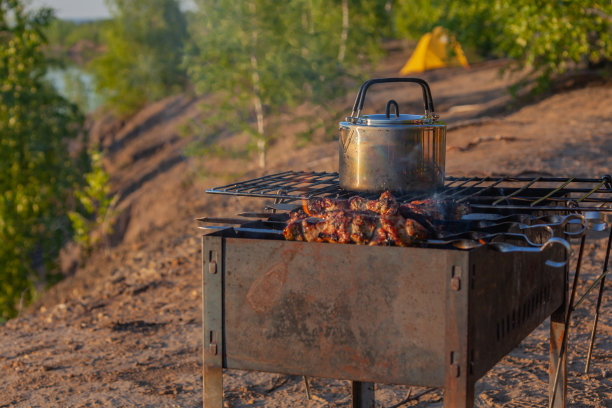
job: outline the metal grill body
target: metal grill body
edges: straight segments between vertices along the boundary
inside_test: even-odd
[[[485,248],[463,251],[447,249],[369,247],[224,237],[224,231],[203,237],[204,331],[204,361],[208,372],[205,378],[205,406],[212,408],[218,406],[207,397],[219,395],[208,391],[221,383],[221,368],[243,369],[391,384],[407,384],[445,387],[446,407],[472,407],[474,383],[546,318],[562,307],[565,297],[566,271],[547,266],[539,254],[504,254]]]
[[[553,246],[542,252],[503,253],[486,246],[461,251],[449,246],[401,248],[285,241],[277,231],[248,227],[268,223],[245,223],[246,228],[222,228],[203,236],[204,407],[222,408],[222,369],[227,368],[353,380],[354,408],[374,407],[372,398],[363,398],[364,382],[444,387],[445,408],[474,407],[474,383],[547,318],[551,316],[550,371],[554,375],[559,367],[560,386],[555,391],[554,408],[566,407],[566,362],[560,347],[566,323],[568,267],[552,267],[546,260],[568,258],[564,247]],[[501,214],[591,211],[610,212],[612,190],[608,179],[534,178],[447,178],[447,186],[437,194],[439,198],[466,201],[479,211]],[[275,210],[291,208],[293,201],[316,196],[346,197],[352,194],[338,189],[336,174],[287,172],[209,190],[215,193],[275,198],[269,207]],[[400,200],[422,198],[417,196],[403,196]]]

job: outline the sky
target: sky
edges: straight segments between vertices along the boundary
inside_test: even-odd
[[[110,15],[104,0],[31,0],[32,6],[37,7],[46,6],[56,10],[56,16],[62,19],[92,19],[109,18]],[[192,0],[181,1],[186,7],[182,8],[190,8],[189,5],[193,5]]]
[[[32,0],[32,5],[35,7],[47,6],[56,10],[56,16],[62,19],[97,19],[111,17],[105,5],[104,0]]]

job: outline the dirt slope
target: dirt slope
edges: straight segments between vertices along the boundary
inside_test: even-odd
[[[83,268],[48,292],[30,311],[0,327],[0,406],[201,406],[201,304],[199,234],[192,219],[206,215],[231,215],[242,210],[259,210],[264,205],[261,201],[207,196],[203,189],[260,174],[254,163],[217,156],[188,159],[181,153],[188,140],[180,136],[182,123],[203,114],[197,101],[181,95],[152,105],[126,123],[115,123],[104,117],[93,124],[93,135],[109,151],[106,161],[121,212],[116,232]],[[505,91],[510,79],[498,76],[499,63],[491,62],[469,70],[445,69],[422,75],[431,85],[438,112],[453,128],[448,135],[447,173],[454,175],[510,174],[544,172],[563,175],[598,176],[612,172],[612,86],[600,84],[561,93],[508,114],[503,113],[509,101]],[[547,327],[545,323],[477,384],[477,407],[544,407],[547,396]],[[591,374],[581,375],[595,297],[591,294],[577,311],[571,330],[570,365],[570,406],[606,407],[612,399],[612,297],[608,289],[604,298]],[[257,373],[229,372],[225,377],[228,407],[350,406],[348,382],[312,378],[313,400],[306,401],[301,378]],[[300,126],[288,119],[281,139],[271,146],[269,172],[284,170],[337,170],[337,144],[322,136],[304,149],[293,149]],[[419,92],[397,94],[397,90],[381,87],[368,94],[371,109],[379,109],[393,95],[404,112],[420,112]],[[604,240],[588,241],[580,294],[602,270]],[[376,390],[380,406],[388,407],[407,397],[409,386],[381,386]],[[435,389],[405,406],[441,407],[441,391]],[[390,58],[376,75],[393,75],[406,59],[404,54]],[[337,103],[348,110],[354,95],[349,95]],[[230,146],[242,139],[230,137],[220,142]],[[483,119],[473,126],[456,126],[476,118]],[[425,390],[414,386],[412,396]]]

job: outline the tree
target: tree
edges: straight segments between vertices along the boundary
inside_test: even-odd
[[[2,194],[0,205],[0,320],[15,315],[20,298],[27,302],[35,294],[35,288],[56,280],[55,261],[60,249],[72,235],[73,231],[68,212],[78,208],[72,197],[87,185],[84,175],[93,169],[85,149],[74,149],[67,143],[83,135],[83,117],[76,106],[58,95],[44,79],[47,63],[42,50],[44,39],[42,32],[52,15],[49,8],[27,13],[21,0],[0,0],[0,190]]]
[[[612,2],[601,0],[561,1],[559,2],[543,1],[532,2],[525,0],[514,2],[507,0],[499,0],[494,13],[495,21],[504,22],[498,26],[499,34],[497,40],[500,49],[516,61],[520,67],[531,67],[538,75],[539,89],[548,87],[554,77],[567,71],[612,59]]]
[[[399,0],[394,6],[394,15],[399,34],[414,37],[429,31],[436,25],[441,25],[451,30],[462,44],[474,48],[483,56],[508,56],[515,60],[517,69],[530,68],[540,84],[537,89],[544,89],[556,75],[581,66],[598,64],[612,58],[611,26],[612,22],[612,4],[606,0],[569,0],[561,1],[539,0],[494,0],[459,0],[445,1]]]
[[[187,24],[176,0],[149,0],[145,1],[125,0],[106,0],[114,18],[105,32],[106,53],[92,61],[91,67],[96,77],[96,84],[109,106],[122,115],[129,115],[148,103],[153,102],[171,94],[183,90],[186,84],[185,72],[180,66],[182,59],[183,45],[187,37]]]
[[[186,68],[199,93],[215,92],[219,104],[216,108],[214,124],[248,133],[255,142],[259,157],[259,166],[266,167],[266,145],[273,136],[273,124],[268,119],[285,110],[303,102],[324,103],[345,92],[348,77],[359,76],[379,49],[380,24],[366,24],[385,14],[380,2],[338,0],[331,3],[323,0],[299,0],[288,2],[265,0],[242,1],[222,0],[198,0],[197,22],[192,31],[193,43],[186,58]]]

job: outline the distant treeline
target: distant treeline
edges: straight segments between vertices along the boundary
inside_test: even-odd
[[[518,69],[532,68],[526,79],[536,79],[540,90],[546,88],[556,76],[567,71],[584,67],[605,68],[612,55],[611,29],[612,4],[606,0],[544,1],[518,0],[499,0],[492,3],[487,0],[294,0],[287,2],[268,0],[238,1],[194,0],[195,9],[185,13],[180,10],[178,0],[150,0],[143,2],[108,0],[112,19],[86,22],[54,21],[45,31],[52,55],[63,61],[74,60],[95,74],[100,92],[104,93],[110,106],[120,114],[130,115],[145,104],[164,96],[188,88],[204,92],[221,90],[234,93],[239,86],[263,95],[273,82],[283,88],[274,92],[292,100],[290,89],[306,85],[308,92],[296,92],[306,99],[317,96],[317,89],[338,91],[338,75],[360,77],[383,53],[383,43],[390,39],[416,39],[436,26],[442,25],[467,49],[483,58],[506,57],[514,59]],[[273,105],[271,101],[263,101],[263,112]],[[260,79],[269,74],[271,83]],[[278,82],[287,73],[289,81]],[[229,81],[219,77],[221,71]],[[211,86],[211,82],[225,84]]]
[[[105,40],[103,33],[112,22],[109,20],[96,20],[79,22],[54,18],[45,31],[51,56],[63,58],[70,58],[70,50],[82,44],[88,46],[82,50],[86,53],[81,56],[85,62],[92,58],[96,53],[92,48],[104,49]]]

